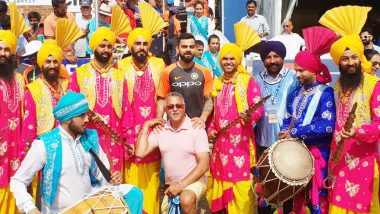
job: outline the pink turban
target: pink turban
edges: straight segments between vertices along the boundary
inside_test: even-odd
[[[329,71],[326,65],[321,62],[320,57],[323,54],[328,53],[333,42],[335,42],[339,37],[332,31],[326,28],[317,26],[319,27],[311,27],[303,30],[303,34],[304,36],[307,49],[298,53],[295,58],[295,64],[296,64],[303,69],[311,72],[316,73],[316,77],[318,82],[323,84],[331,82],[331,76]]]

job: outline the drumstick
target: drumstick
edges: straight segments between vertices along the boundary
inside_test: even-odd
[[[286,137],[290,132],[291,130],[294,126],[296,122],[296,117],[293,115],[291,115],[292,119],[290,124],[286,132],[286,136],[285,134]]]
[[[238,123],[239,123],[242,118],[241,114],[240,116],[236,118],[227,125],[219,130],[216,134],[213,140],[210,140],[211,143],[215,143],[217,138],[222,134],[223,134],[229,129]],[[266,101],[268,99],[272,96],[270,95],[268,95],[260,100],[260,101],[255,104],[254,104],[248,108],[245,112],[248,114],[252,113],[254,111],[263,105]]]

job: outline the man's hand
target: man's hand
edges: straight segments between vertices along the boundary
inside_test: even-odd
[[[65,53],[64,58],[72,64],[77,64],[78,60],[75,56],[67,55]]]
[[[241,115],[240,116],[244,122],[249,124],[250,122],[251,124],[251,113],[243,112],[239,114]]]
[[[205,127],[205,120],[201,119],[203,118],[197,117],[195,117],[191,119],[193,129],[194,128],[204,129]]]
[[[160,118],[157,118],[149,120],[144,123],[143,129],[154,128],[157,126],[162,126],[166,124],[164,123],[166,123],[164,119]]]
[[[83,37],[86,37],[88,34],[90,30],[88,29],[90,28],[85,28],[87,29],[82,29],[83,35]]]
[[[95,114],[95,116],[91,117],[90,119],[93,123],[97,124],[96,123],[102,122],[106,124],[106,123],[103,119],[101,115],[98,113],[94,112]]]
[[[213,142],[215,140],[217,132],[216,130],[212,130],[208,132],[208,138],[210,142]]]
[[[111,179],[111,184],[114,185],[118,185],[122,183],[122,175],[120,171],[114,171],[116,172],[112,172]]]
[[[182,192],[182,188],[179,182],[172,182],[168,185],[171,185],[165,190],[164,194],[168,196],[169,197],[174,197],[178,195]]]
[[[32,210],[27,213],[28,214],[41,214],[41,212],[36,208]]]
[[[128,146],[124,145],[125,150],[126,149],[129,156],[133,156],[135,152],[135,145],[133,144],[128,144]]]
[[[341,136],[343,139],[353,138],[356,132],[356,129],[352,127],[349,131],[346,131],[343,127],[342,131]]]
[[[292,138],[288,131],[287,130],[285,131],[280,131],[279,136],[278,134],[279,139],[288,139]]]

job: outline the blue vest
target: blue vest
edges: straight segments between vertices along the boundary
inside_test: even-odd
[[[57,127],[51,131],[40,136],[39,139],[43,141],[45,146],[46,152],[46,163],[42,171],[41,192],[44,200],[50,207],[53,203],[58,190],[59,180],[62,168],[62,141],[59,128]],[[86,129],[86,133],[81,136],[80,141],[83,148],[87,153],[91,149],[98,154],[99,148],[98,135],[96,131],[91,129]],[[94,177],[94,172],[96,168],[96,164],[93,158],[92,159],[90,170],[91,183],[94,185],[100,182]]]

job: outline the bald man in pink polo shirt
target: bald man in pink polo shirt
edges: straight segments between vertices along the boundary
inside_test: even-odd
[[[167,213],[169,209],[168,201],[168,197],[174,197],[180,195],[180,205],[183,213],[196,213],[196,204],[200,197],[205,193],[207,178],[206,174],[209,168],[209,148],[207,135],[205,129],[193,129],[191,119],[185,113],[185,103],[182,95],[176,92],[170,92],[165,99],[165,111],[169,118],[167,122],[162,119],[155,119],[147,121],[139,134],[135,154],[138,158],[143,158],[156,148],[160,150],[164,166],[165,174],[165,182],[169,186],[165,192],[165,197],[161,207],[163,213]],[[158,133],[153,132],[148,135],[149,130],[159,124],[164,128]]]

